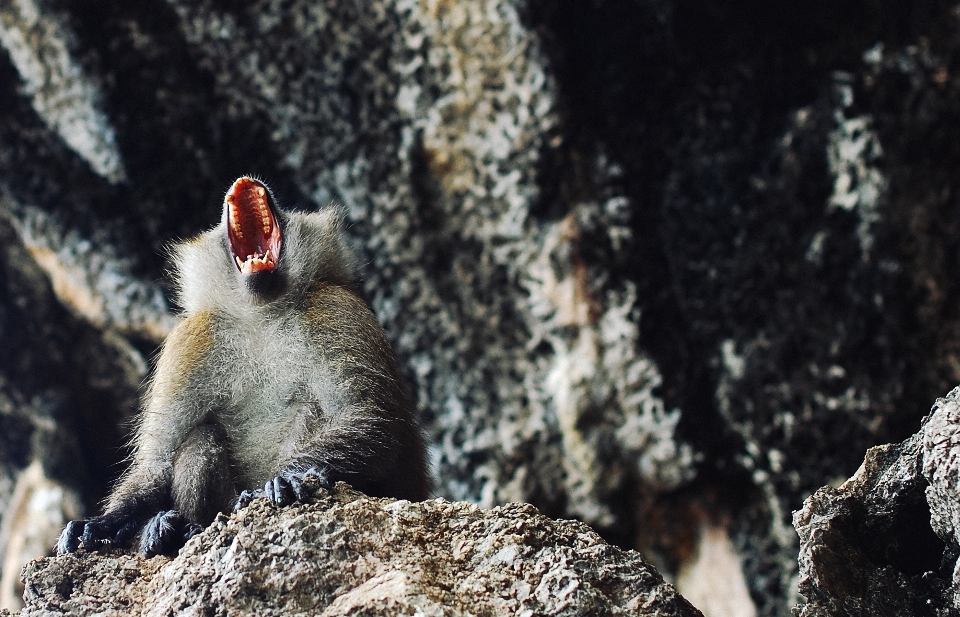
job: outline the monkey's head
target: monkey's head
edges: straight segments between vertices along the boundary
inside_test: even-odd
[[[316,282],[324,281],[351,286],[356,283],[356,265],[341,235],[342,219],[338,210],[330,207],[314,213],[289,212],[280,209],[270,189],[261,181],[245,176],[236,180],[225,195],[221,223],[209,231],[174,247],[173,256],[180,303],[186,311],[222,308],[232,309],[298,300]]]

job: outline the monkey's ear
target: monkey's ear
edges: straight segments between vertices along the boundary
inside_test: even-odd
[[[346,207],[337,202],[332,202],[318,209],[316,214],[323,218],[325,224],[331,226],[339,233],[343,231],[346,227],[347,215]]]
[[[170,250],[175,291],[177,304],[187,312],[217,308],[236,299],[237,285],[236,267],[230,260],[229,252],[225,240],[225,231],[221,222],[216,228],[191,239],[173,245]]]
[[[331,240],[341,241],[344,237],[344,231],[346,227],[347,213],[346,208],[338,203],[334,202],[321,208],[317,211],[309,215],[308,220],[310,224],[318,228],[318,231],[330,237]]]
[[[281,267],[289,267],[292,283],[309,285],[318,281],[326,281],[352,286],[357,283],[359,270],[357,261],[349,247],[344,234],[344,211],[338,206],[328,206],[316,212],[309,213],[295,212],[287,212],[287,248],[281,260]]]

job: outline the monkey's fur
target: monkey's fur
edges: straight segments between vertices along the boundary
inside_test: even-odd
[[[133,441],[132,463],[109,496],[102,516],[68,524],[57,545],[60,553],[128,544],[139,531],[141,551],[146,554],[172,553],[220,512],[246,505],[251,498],[264,493],[279,507],[304,497],[302,481],[312,475],[325,487],[340,479],[371,495],[420,500],[427,497],[428,484],[423,440],[388,341],[371,311],[356,293],[357,270],[341,235],[339,214],[331,208],[313,214],[280,211],[265,184],[243,177],[228,191],[222,223],[213,229],[173,249],[179,301],[186,314],[163,345]],[[244,255],[236,255],[242,226],[260,225],[264,202],[283,236],[262,259],[240,265]],[[238,195],[244,203],[260,198],[259,212],[230,211]]]

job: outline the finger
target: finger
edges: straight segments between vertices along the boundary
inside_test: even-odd
[[[293,475],[287,478],[287,479],[294,496],[297,501],[303,501],[307,498],[307,493],[300,479]]]
[[[69,521],[58,539],[57,548],[58,555],[62,555],[75,552],[79,546],[80,538],[83,533],[85,525],[85,521]]]
[[[237,500],[233,510],[235,512],[247,507],[254,499],[263,495],[264,491],[261,489],[249,489],[242,491]]]
[[[182,537],[185,542],[202,531],[203,527],[196,523],[188,523],[184,529]]]
[[[100,545],[104,543],[101,532],[102,531],[101,526],[97,521],[91,520],[85,524],[81,538],[82,545],[86,550],[91,551],[95,550]]]
[[[277,476],[266,482],[265,489],[268,497],[275,506],[281,507],[289,503],[286,493],[287,493],[287,483],[282,477]]]
[[[329,479],[325,472],[317,468],[314,468],[311,470],[317,479],[318,485],[319,487],[330,491],[333,487],[333,483]]]

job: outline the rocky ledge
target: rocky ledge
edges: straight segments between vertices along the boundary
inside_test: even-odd
[[[205,531],[189,541],[176,558],[145,558],[125,553],[80,553],[32,561],[24,570],[26,606],[19,614],[23,617],[62,615],[402,615],[625,615],[690,616],[701,615],[636,552],[610,546],[582,522],[550,520],[528,504],[512,504],[487,510],[468,503],[437,499],[418,503],[366,497],[340,482],[331,492],[319,490],[314,501],[277,510],[265,499],[257,499],[247,508],[231,516],[220,515]]]

